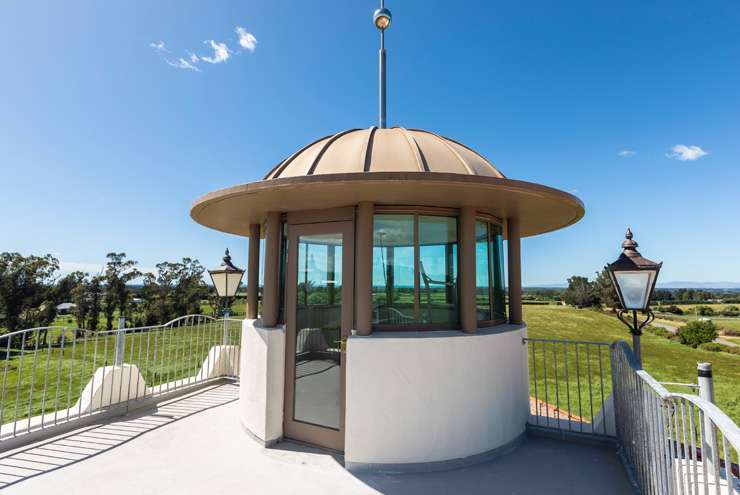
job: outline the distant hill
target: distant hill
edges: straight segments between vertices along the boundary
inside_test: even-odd
[[[658,283],[656,287],[663,289],[678,289],[682,288],[693,289],[708,289],[731,290],[735,290],[740,289],[740,283],[734,282],[704,282],[682,281],[676,281],[674,282]]]
[[[673,282],[657,283],[657,289],[678,289],[729,290],[740,290],[740,283],[734,282],[705,282],[683,281],[677,281]],[[527,289],[562,289],[567,288],[567,283],[554,283],[550,284],[538,284],[528,285],[523,288]]]

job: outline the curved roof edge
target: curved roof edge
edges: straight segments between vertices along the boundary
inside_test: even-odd
[[[580,199],[569,193],[539,184],[497,177],[435,172],[359,172],[355,173],[325,174],[271,179],[230,187],[209,193],[194,202],[190,214],[195,221],[205,226],[229,233],[248,236],[250,224],[262,223],[269,211],[289,212],[310,209],[324,209],[351,206],[363,201],[370,201],[380,205],[453,207],[472,206],[481,211],[503,219],[519,218],[523,238],[560,229],[575,223],[585,215],[585,208]]]

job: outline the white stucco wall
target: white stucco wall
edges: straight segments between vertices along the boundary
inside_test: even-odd
[[[351,336],[347,345],[345,459],[348,466],[416,464],[458,460],[487,453],[513,442],[524,433],[529,412],[527,354],[522,339],[526,334],[526,326],[502,325],[473,334],[458,332],[376,332],[368,336]]]
[[[283,433],[283,416],[285,361],[285,328],[264,328],[260,320],[243,320],[241,346],[240,379],[240,418],[244,427],[259,440],[266,444],[270,444],[280,439]]]

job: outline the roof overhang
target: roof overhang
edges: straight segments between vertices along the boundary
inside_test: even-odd
[[[575,223],[584,216],[584,205],[577,197],[563,191],[538,184],[502,178],[433,172],[374,172],[362,173],[330,174],[273,179],[235,186],[211,192],[195,201],[191,209],[191,217],[200,224],[227,233],[249,236],[249,224],[262,224],[270,211],[286,212],[344,207],[367,201],[380,205],[423,206],[456,208],[472,206],[481,211],[503,219],[519,218],[522,236],[532,236],[560,229]]]

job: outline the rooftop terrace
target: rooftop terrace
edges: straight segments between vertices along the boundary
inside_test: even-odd
[[[492,461],[461,469],[435,473],[354,475],[343,468],[341,456],[287,440],[267,449],[248,437],[237,421],[238,386],[232,383],[220,383],[131,414],[80,428],[69,433],[4,453],[0,459],[0,477],[6,493],[43,494],[57,493],[62,486],[76,494],[105,494],[226,493],[473,493],[515,493],[623,494],[632,492],[632,487],[616,453],[611,449],[530,436],[511,453]]]

